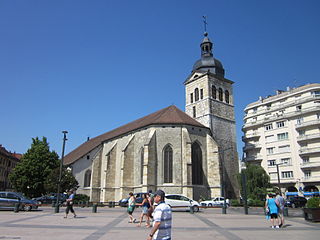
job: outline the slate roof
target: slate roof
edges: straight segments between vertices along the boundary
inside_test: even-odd
[[[170,124],[179,125],[188,125],[206,128],[206,127],[173,105],[165,108],[146,116],[115,129],[98,136],[87,141],[65,156],[64,161],[65,165],[71,164],[104,142],[128,133],[132,131],[136,130],[152,125]]]

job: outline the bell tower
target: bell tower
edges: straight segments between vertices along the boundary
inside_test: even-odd
[[[184,83],[185,85],[186,103],[185,110],[187,114],[206,126],[211,129],[212,135],[219,145],[220,165],[220,170],[221,182],[225,182],[226,196],[230,198],[238,196],[238,185],[236,176],[239,172],[239,167],[236,140],[236,133],[234,109],[233,82],[225,77],[225,71],[220,61],[213,57],[213,44],[210,40],[206,31],[203,40],[200,45],[201,53],[201,57],[194,65],[191,73]]]

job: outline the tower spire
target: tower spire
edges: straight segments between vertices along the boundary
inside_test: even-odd
[[[207,16],[201,16],[203,17],[204,27],[204,35],[207,36],[207,23],[208,25],[207,20]]]

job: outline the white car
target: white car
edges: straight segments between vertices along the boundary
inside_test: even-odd
[[[209,206],[207,207],[216,206],[223,206],[224,204],[224,198],[222,197],[217,197],[215,198],[214,198],[210,200],[202,201],[200,202],[201,206]],[[227,207],[230,206],[230,202],[229,199],[226,199],[226,203]]]
[[[182,195],[178,194],[167,194],[165,197],[165,203],[172,207],[172,210],[180,210],[189,211],[191,206],[193,206],[193,210],[198,213],[200,204],[196,201]]]

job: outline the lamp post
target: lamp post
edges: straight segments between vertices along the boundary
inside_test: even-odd
[[[61,181],[62,173],[63,163],[65,147],[65,144],[67,140],[66,135],[69,132],[65,131],[62,131],[63,135],[64,133],[63,141],[62,154],[60,163],[60,167],[58,183],[57,200],[55,208],[55,213],[59,213],[59,207],[60,193]]]
[[[225,176],[225,172],[224,155],[225,151],[227,151],[233,148],[231,147],[228,148],[219,150],[219,153],[221,153],[221,157],[220,160],[221,158],[222,175],[222,193],[224,200],[222,210],[222,214],[227,214],[226,197],[226,187]]]
[[[277,163],[279,164],[275,164],[277,169],[277,174],[278,182],[278,186],[280,195],[282,195],[280,183],[280,178],[279,169],[279,165],[282,165],[282,163]]]
[[[241,164],[241,174],[243,190],[243,194],[242,198],[243,197],[244,212],[247,216],[248,212],[247,199],[246,182],[246,173],[245,175],[246,165],[244,161]]]

